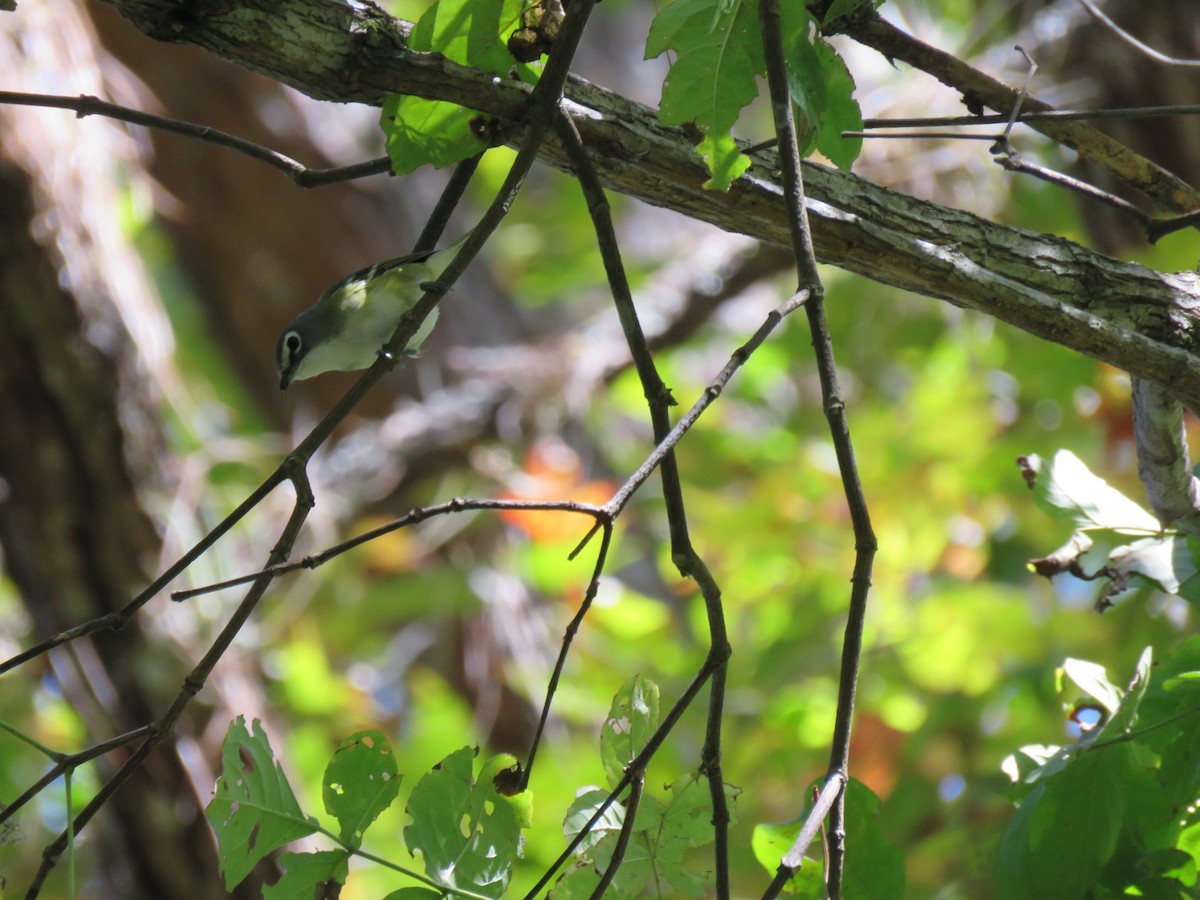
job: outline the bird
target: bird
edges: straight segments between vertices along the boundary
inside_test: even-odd
[[[394,332],[402,315],[418,302],[428,286],[436,281],[471,232],[441,250],[412,253],[371,265],[344,278],[325,291],[313,306],[301,313],[285,327],[277,342],[276,360],[280,389],[285,391],[293,381],[306,379],[330,371],[355,371],[370,367]],[[435,324],[439,312],[436,306],[422,323],[405,348],[404,353],[414,355]]]

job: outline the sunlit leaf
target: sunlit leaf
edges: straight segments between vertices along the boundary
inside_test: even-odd
[[[862,137],[842,138],[842,131],[861,131],[863,127],[862,113],[858,103],[854,98],[855,82],[844,60],[833,48],[823,41],[818,40],[815,46],[825,93],[825,111],[820,120],[816,143],[816,148],[842,170],[848,171],[862,149]]]
[[[1110,713],[1115,712],[1121,701],[1122,691],[1109,681],[1104,667],[1088,661],[1068,658],[1062,665],[1062,671],[1080,688],[1103,705]]]
[[[1107,529],[1129,534],[1157,534],[1162,527],[1150,513],[1093,474],[1081,460],[1068,450],[1058,450],[1050,462],[1035,454],[1023,458],[1020,462],[1038,503],[1053,516],[1069,522],[1082,530]]]

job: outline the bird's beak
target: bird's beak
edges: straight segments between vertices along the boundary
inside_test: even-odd
[[[281,371],[279,384],[280,390],[286,390],[289,386],[293,379],[295,366],[292,366],[282,372]]]

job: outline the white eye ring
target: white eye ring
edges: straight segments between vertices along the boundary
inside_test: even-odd
[[[288,361],[294,360],[300,352],[303,344],[302,339],[298,332],[294,331],[289,331],[284,338],[284,346],[287,352]]]

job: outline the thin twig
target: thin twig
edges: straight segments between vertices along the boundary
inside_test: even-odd
[[[844,773],[836,771],[828,774],[800,831],[792,846],[783,857],[772,881],[762,896],[762,900],[772,900],[779,895],[788,882],[802,866],[809,846],[824,826],[825,819],[845,788],[846,778]]]
[[[564,668],[573,639],[592,604],[598,591],[600,578],[606,562],[612,536],[612,522],[598,519],[603,528],[603,536],[591,577],[580,607],[567,626],[557,659],[547,686],[544,702],[521,776],[520,790],[524,791],[528,786],[537,752],[548,720],[553,699]]]
[[[997,141],[1001,135],[995,134],[975,134],[956,132],[948,132],[913,130],[894,133],[877,133],[879,132],[863,131],[844,131],[840,133],[843,138],[859,138],[876,140],[919,139],[934,139],[968,141],[972,140],[981,141]]]
[[[35,106],[73,110],[78,118],[97,115],[181,135],[227,148],[264,163],[286,174],[298,186],[307,188],[391,172],[391,161],[385,157],[344,166],[320,169],[307,167],[284,154],[214,128],[130,109],[89,95],[69,96],[0,91],[0,104]]]
[[[1158,226],[1158,236],[1193,223],[1194,216],[1177,218],[1157,223],[1135,206],[1124,199],[1082,180],[1030,162],[1021,157],[1008,145],[999,143],[993,149],[993,157],[1002,168],[1015,173],[1026,174],[1067,189],[1108,205],[1133,218],[1150,236],[1154,226]]]
[[[303,569],[315,569],[346,552],[393,532],[419,523],[436,516],[467,511],[500,511],[504,510],[558,512],[570,512],[589,516],[603,523],[608,519],[601,507],[577,501],[541,501],[455,498],[447,502],[414,509],[396,519],[303,558],[223,581],[171,593],[171,600],[180,601],[249,583],[264,575],[277,577]]]
[[[807,292],[798,292],[778,307],[768,313],[763,323],[749,339],[732,353],[730,359],[693,405],[603,507],[614,518],[656,469],[660,463],[709,406],[719,397],[735,373],[788,315],[805,304],[809,296]]]
[[[1090,121],[1200,115],[1200,104],[1178,104],[1086,110],[1061,110],[1053,109],[1023,112],[1015,119],[1019,123],[1037,122]],[[863,119],[863,128],[868,129],[964,126],[998,124],[1008,121],[1010,115],[1000,114],[984,114],[961,116],[876,118]]]
[[[56,754],[55,765],[20,795],[0,810],[0,827],[6,822],[27,803],[61,775],[74,770],[79,766],[111,751],[147,737],[152,730],[151,726],[145,725],[99,743],[74,754]]]
[[[482,152],[459,162],[443,190],[414,246],[413,251],[417,253],[431,251],[437,246],[453,212],[461,200],[483,156]]]
[[[797,292],[810,296],[805,308],[812,336],[824,408],[851,518],[855,540],[855,560],[846,629],[843,641],[836,717],[831,744],[829,772],[846,776],[848,770],[851,732],[868,592],[877,544],[871,525],[840,393],[832,344],[824,313],[823,292],[807,217],[805,194],[782,38],[779,0],[759,0],[759,13],[771,102],[798,281]],[[845,854],[844,794],[837,790],[830,818],[830,863],[827,873],[828,892],[833,900],[839,898]]]
[[[1001,140],[1007,142],[1010,136],[1015,123],[1028,96],[1030,86],[1038,68],[1037,64],[1032,58],[1019,44],[1015,49],[1023,56],[1029,67],[1025,79],[1014,103],[1005,127]]]
[[[713,668],[705,741],[701,754],[701,768],[709,785],[714,833],[714,890],[718,900],[729,897],[728,825],[730,817],[720,762],[726,664],[731,654],[720,591],[715,581],[690,541],[680,479],[674,453],[670,450],[663,455],[660,470],[671,543],[672,559],[683,577],[692,577],[700,588],[708,619],[710,643],[708,661]],[[575,174],[585,195],[616,310],[648,403],[655,440],[660,443],[671,431],[669,408],[676,403],[659,374],[638,316],[619,249],[607,198],[572,120],[565,112],[560,116],[558,129]]]
[[[636,818],[644,787],[644,775],[640,773],[631,781],[629,797],[625,805],[624,818],[618,837],[608,864],[601,878],[590,896],[590,900],[601,900],[616,875],[623,860],[631,837],[635,828]]]
[[[1089,0],[1079,0],[1080,4],[1098,21],[1110,30],[1120,39],[1146,56],[1158,62],[1175,67],[1200,67],[1200,60],[1171,57],[1156,50],[1134,37],[1118,25]]]

